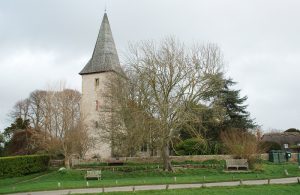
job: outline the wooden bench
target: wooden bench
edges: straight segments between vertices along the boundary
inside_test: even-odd
[[[87,171],[85,177],[86,181],[88,179],[94,179],[101,180],[101,170],[95,170],[91,171]]]
[[[117,158],[111,158],[111,159],[107,161],[108,166],[120,166],[124,165],[124,161]]]
[[[227,159],[226,162],[226,169],[228,170],[230,168],[236,168],[236,170],[239,170],[239,168],[246,168],[248,171],[249,166],[247,160],[248,159]]]

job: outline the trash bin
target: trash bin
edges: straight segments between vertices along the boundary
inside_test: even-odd
[[[281,163],[286,162],[286,155],[284,151],[280,150],[271,150],[269,153],[269,161],[272,162],[277,163]]]
[[[279,158],[279,162],[277,163],[282,163],[287,161],[286,155],[284,151],[280,151],[278,154]]]

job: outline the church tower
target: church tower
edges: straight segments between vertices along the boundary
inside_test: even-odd
[[[106,118],[110,115],[105,110],[104,106],[105,102],[105,93],[106,87],[105,82],[107,82],[112,76],[116,75],[126,77],[120,65],[119,59],[113,38],[108,18],[106,12],[103,17],[100,29],[93,53],[91,58],[86,65],[79,74],[82,76],[82,89],[81,110],[81,114],[84,119],[85,125],[87,126],[89,135],[94,138],[94,147],[88,150],[86,155],[87,159],[95,156],[105,159],[112,157],[112,151],[110,143],[106,142],[101,139],[101,134],[103,133],[99,127],[100,119]]]

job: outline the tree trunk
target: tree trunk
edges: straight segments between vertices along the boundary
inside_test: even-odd
[[[163,168],[164,171],[171,171],[169,172],[173,171],[171,172],[175,171],[173,170],[173,166],[172,166],[169,154],[169,145],[170,144],[166,143],[163,145],[162,152]]]
[[[66,169],[70,169],[70,158],[66,156],[65,157],[64,161],[65,167]]]

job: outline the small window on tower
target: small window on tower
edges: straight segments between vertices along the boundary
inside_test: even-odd
[[[95,121],[95,127],[98,128],[99,128],[99,124],[98,121]]]
[[[95,81],[95,85],[96,87],[99,86],[99,78],[96,78]]]
[[[98,111],[99,107],[99,103],[97,99],[96,101],[96,111]]]

